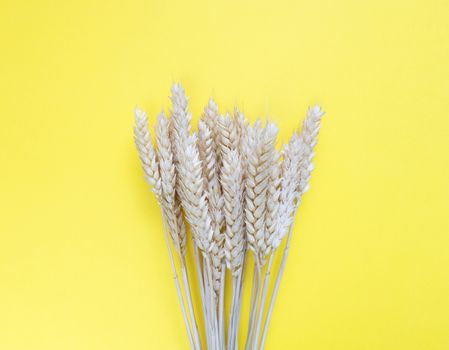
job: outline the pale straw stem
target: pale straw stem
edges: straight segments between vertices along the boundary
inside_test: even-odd
[[[181,260],[181,265],[182,275],[184,283],[186,295],[186,299],[187,299],[190,316],[192,322],[192,326],[194,333],[195,341],[197,348],[197,349],[201,350],[202,348],[197,324],[194,312],[193,304],[190,289],[190,285],[188,276],[187,271],[185,258],[182,255]]]
[[[164,234],[165,240],[169,255],[169,258],[176,287],[178,296],[180,302],[181,308],[189,339],[190,344],[192,349],[196,349],[193,341],[192,334],[185,306],[177,273],[172,251],[170,244],[166,227],[165,218],[162,212],[163,222]]]
[[[226,266],[224,263],[222,266],[220,285],[219,302],[219,328],[220,334],[221,346],[224,350],[225,346],[225,334],[224,336],[225,331],[224,312],[224,308],[225,280]]]
[[[274,254],[272,252],[267,266],[265,275],[264,279],[264,283],[258,314],[259,312],[256,329],[254,337],[253,348],[253,350],[256,350],[259,340],[259,335],[263,317],[266,302],[267,294],[270,278],[270,274],[274,258]]]
[[[265,323],[263,332],[260,346],[259,350],[263,350],[265,345],[267,334],[273,311],[275,303],[279,288],[282,278],[284,272],[289,250],[292,234],[293,225],[291,225],[288,235],[287,241],[283,251],[283,255],[279,269],[277,275],[275,286],[271,297],[270,304]]]

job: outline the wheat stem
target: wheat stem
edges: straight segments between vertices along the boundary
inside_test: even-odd
[[[257,289],[255,301],[255,307],[253,311],[252,323],[251,328],[250,347],[251,347],[255,340],[255,335],[256,319],[257,313],[259,309],[259,301],[261,296],[262,286],[262,268],[261,266],[258,258],[256,258],[256,262],[257,272],[258,278]]]
[[[226,269],[224,264],[223,264],[221,272],[220,288],[219,295],[219,324],[220,340],[220,344],[222,348],[225,348],[225,337],[224,333],[225,333],[224,311],[225,283],[225,279]]]
[[[194,343],[190,326],[182,294],[178,276],[177,274],[172,251],[170,244],[166,227],[164,215],[161,210],[161,212],[163,219],[164,235],[167,248],[168,252],[174,280],[175,282],[178,298],[180,302],[181,309],[183,316],[190,344],[192,349],[197,349]]]
[[[238,288],[237,309],[235,319],[235,332],[233,336],[233,343],[236,350],[238,347],[238,339],[240,324],[240,319],[242,306],[243,294],[243,284],[247,267],[247,260],[246,255],[245,253],[244,260],[242,269],[240,272],[238,278]]]
[[[274,254],[272,252],[267,266],[264,280],[264,284],[258,313],[259,313],[257,323],[254,339],[253,346],[253,350],[256,350],[259,341],[259,337],[260,329],[262,322],[266,300],[268,288],[270,277],[271,268],[272,268]]]
[[[228,333],[228,348],[232,350],[232,344],[234,329],[234,318],[237,299],[237,277],[233,276],[232,279],[232,294],[231,305],[229,314]]]
[[[254,271],[251,300],[250,315],[247,337],[246,341],[245,350],[249,350],[252,344],[254,331],[255,321],[259,298],[260,294],[261,278],[261,273],[257,257],[255,257]]]
[[[283,275],[285,268],[286,263],[288,256],[290,245],[292,234],[292,225],[289,231],[287,240],[286,244],[284,248],[283,254],[280,266],[278,270],[275,284],[273,292],[270,300],[270,304],[265,322],[261,341],[260,346],[260,350],[264,349],[266,339],[268,330],[272,315],[275,303]]]
[[[199,333],[194,311],[192,299],[190,285],[186,266],[186,262],[184,257],[180,257],[181,259],[181,267],[182,275],[184,283],[187,302],[192,323],[192,326],[196,345],[198,350],[202,349]]]

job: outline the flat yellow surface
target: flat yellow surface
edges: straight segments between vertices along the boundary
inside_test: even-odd
[[[191,109],[196,117],[212,95],[224,111],[238,104],[251,119],[268,117],[279,124],[283,141],[302,120],[308,105],[319,102],[327,112],[320,137],[312,183],[298,215],[293,245],[269,335],[267,349],[356,350],[446,350],[449,346],[449,2],[441,0],[316,1],[34,1],[0,0],[0,350],[99,350],[188,349],[188,344],[165,249],[159,210],[144,181],[132,140],[133,108],[138,104],[153,117],[164,106],[168,109],[171,82],[182,81],[191,100]]]

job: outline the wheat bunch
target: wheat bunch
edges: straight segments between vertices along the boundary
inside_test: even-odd
[[[280,151],[276,148],[278,127],[269,121],[264,125],[259,121],[251,125],[236,106],[232,118],[229,113],[221,116],[214,100],[210,99],[198,123],[198,132],[192,132],[188,100],[181,84],[174,84],[171,90],[172,110],[168,118],[163,111],[158,115],[155,129],[156,145],[154,149],[146,113],[136,108],[134,135],[145,178],[155,194],[162,211],[167,245],[173,274],[190,343],[192,350],[203,350],[192,298],[187,266],[188,244],[186,222],[190,229],[201,300],[207,349],[220,350],[237,349],[246,268],[249,263],[248,251],[254,256],[252,288],[248,330],[245,350],[260,350],[264,348],[271,317],[288,255],[296,211],[309,184],[315,147],[323,113],[318,106],[309,108],[301,131],[296,131]],[[225,300],[226,266],[232,276],[232,295],[228,326],[224,320]],[[269,299],[269,288],[274,258],[282,242],[288,236],[282,254],[281,263],[274,275],[276,279]],[[177,275],[178,267],[182,273],[182,286]],[[167,237],[171,238],[175,252],[174,256]],[[179,268],[174,261],[176,255],[179,259]],[[267,300],[270,306],[265,314]]]

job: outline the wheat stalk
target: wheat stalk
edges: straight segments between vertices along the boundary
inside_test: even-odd
[[[255,277],[253,287],[252,299],[247,341],[245,349],[249,349],[252,345],[256,330],[257,310],[259,309],[258,302],[260,297],[262,282],[262,269],[265,262],[265,257],[271,248],[267,245],[265,225],[267,201],[267,194],[270,177],[270,167],[273,161],[274,153],[275,149],[274,146],[277,133],[277,129],[274,124],[268,123],[265,128],[262,128],[259,121],[252,127],[247,128],[248,135],[245,146],[247,166],[245,194],[246,194],[246,223],[247,237],[249,249],[253,251],[256,265],[254,271]]]
[[[216,124],[212,112],[216,112],[210,108],[214,106],[212,99],[206,108],[203,118],[198,124],[198,148],[203,167],[203,177],[205,185],[209,207],[209,211],[212,221],[213,237],[214,245],[210,253],[210,258],[212,265],[212,274],[215,302],[218,303],[218,320],[219,336],[222,343],[224,340],[224,290],[225,272],[223,259],[224,253],[224,239],[223,228],[224,224],[223,207],[223,200],[221,188],[219,180],[219,156],[216,133]],[[208,126],[209,124],[213,129]]]

